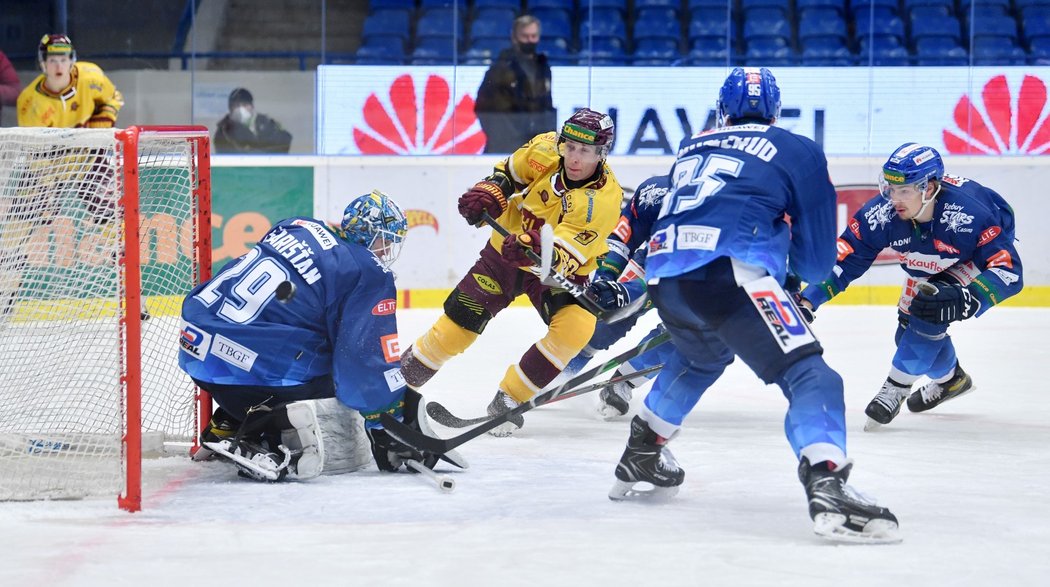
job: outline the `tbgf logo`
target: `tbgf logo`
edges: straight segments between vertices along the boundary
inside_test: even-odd
[[[395,79],[388,91],[388,103],[382,102],[375,92],[367,98],[362,112],[366,127],[352,129],[355,143],[362,154],[394,155],[415,154],[481,154],[487,139],[480,128],[474,113],[474,100],[465,93],[455,105],[447,80],[437,75],[428,75],[422,96],[418,96],[414,79],[409,73]]]
[[[1032,75],[1025,75],[1015,93],[1011,89],[1005,75],[999,75],[988,80],[982,88],[979,100],[972,100],[970,96],[965,94],[958,100],[953,112],[954,127],[943,129],[942,134],[947,152],[954,154],[1003,154],[1010,153],[1036,155],[1043,155],[1050,151],[1050,119],[1043,119],[1042,114],[1047,104],[1047,86],[1041,79]]]

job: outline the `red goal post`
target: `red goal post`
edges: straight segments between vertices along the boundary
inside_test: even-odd
[[[119,507],[134,512],[142,507],[142,455],[190,451],[211,411],[210,401],[177,366],[181,302],[188,290],[210,277],[211,253],[210,151],[207,128],[198,126],[147,126],[124,129],[0,129],[0,470],[0,500],[64,499],[117,493]]]

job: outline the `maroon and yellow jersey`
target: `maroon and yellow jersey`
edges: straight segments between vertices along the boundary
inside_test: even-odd
[[[17,101],[18,125],[24,127],[72,128],[79,127],[104,128],[115,126],[118,112],[124,103],[122,95],[97,65],[87,62],[76,62],[70,70],[71,84],[59,93],[51,93],[44,85],[45,75],[41,74],[21,92]]]
[[[508,208],[497,221],[510,232],[519,233],[538,228],[544,224],[550,225],[554,233],[555,254],[554,269],[575,281],[582,282],[597,266],[597,259],[607,251],[606,239],[618,222],[623,196],[623,190],[608,165],[602,162],[603,170],[596,180],[577,188],[568,188],[563,178],[557,146],[558,133],[550,132],[535,137],[507,158],[496,165],[496,171],[507,174],[513,181],[517,193],[508,200]],[[501,247],[503,238],[495,230],[489,240],[498,251]]]

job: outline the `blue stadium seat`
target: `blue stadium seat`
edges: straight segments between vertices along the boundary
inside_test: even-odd
[[[951,8],[947,5],[927,6],[926,5],[912,7],[907,14],[909,19],[913,24],[919,20],[934,20],[947,17],[955,18],[952,14]]]
[[[1045,18],[1041,18],[1033,17],[1025,19],[1022,23],[1024,30],[1024,36],[1026,40],[1030,42],[1034,39],[1042,37],[1050,37],[1050,14]]]
[[[680,21],[677,10],[664,7],[645,7],[636,10],[634,17],[635,23],[642,20],[658,20],[663,22],[663,28],[669,28]]]
[[[848,39],[848,32],[846,23],[842,16],[833,11],[825,11],[818,9],[805,12],[799,19],[798,36],[800,42],[812,37],[836,37],[844,41]],[[816,16],[810,16],[813,12],[817,12]]]
[[[677,55],[679,48],[679,43],[677,39],[657,38],[643,38],[641,39],[636,39],[635,53],[641,52],[660,53],[672,53]]]
[[[600,37],[614,37],[626,41],[627,35],[625,22],[617,16],[612,16],[617,13],[609,13],[604,15],[599,19],[592,22],[588,20],[583,20],[580,24],[579,35],[579,39],[581,47],[585,45],[586,40],[589,36]]]
[[[512,24],[517,15],[516,11],[503,7],[486,7],[474,10],[473,21],[482,20],[498,21],[505,24],[505,34],[510,35]]]
[[[960,25],[959,21],[955,17],[950,16],[937,19],[916,19],[912,21],[911,28],[911,36],[913,41],[917,41],[922,38],[933,37],[947,37],[952,39],[958,44],[962,40]]]
[[[969,60],[967,51],[955,41],[948,37],[924,37],[916,40],[915,49],[917,64],[921,66],[944,66],[967,65]]]
[[[453,37],[462,38],[463,30],[463,21],[465,17],[465,12],[455,13],[449,8],[431,8],[423,12],[416,23],[416,39],[432,37]]]
[[[621,66],[627,64],[627,56],[623,50],[617,50],[613,49],[605,50],[593,50],[589,51],[583,48],[577,55],[579,66]]]
[[[362,38],[371,38],[381,36],[392,36],[407,41],[411,35],[409,13],[401,10],[382,10],[367,16],[363,25]]]
[[[878,17],[874,20],[869,20],[868,14],[861,14],[856,16],[855,27],[855,34],[858,41],[870,36],[885,37],[895,37],[898,41],[898,45],[903,45],[906,38],[904,23],[900,18],[896,17],[886,18],[882,17]]]
[[[547,34],[548,25],[554,22],[564,23],[571,28],[573,21],[572,12],[572,8],[550,7],[541,7],[539,8],[531,9],[527,12],[536,17],[541,22],[541,34]]]
[[[511,45],[509,37],[500,38],[488,37],[473,38],[470,44],[470,49],[477,49],[486,50],[490,52],[493,59],[497,57],[503,49],[509,48]]]
[[[978,36],[973,39],[972,54],[974,65],[1013,65],[1024,64],[1028,58],[1025,52],[1013,39],[1001,36]]]
[[[1020,9],[1022,26],[1026,21],[1033,20],[1050,20],[1050,4],[1045,5],[1031,5]]]
[[[848,47],[839,39],[832,37],[814,37],[802,45],[801,63],[806,66],[847,66],[853,64],[854,58]]]
[[[861,49],[858,56],[858,62],[861,66],[870,64],[877,66],[905,66],[909,65],[910,57],[907,49],[902,46],[892,46],[880,44],[879,37],[869,37],[873,42],[870,47],[870,60],[869,57],[869,44],[865,42],[867,38],[861,42]],[[892,39],[896,37],[881,37],[884,39]]]
[[[367,47],[369,57],[380,56],[393,56],[400,60],[405,56],[405,51],[406,43],[401,39],[391,36],[367,37],[362,44],[361,49]]]
[[[534,13],[534,10],[544,8],[556,8],[570,11],[575,8],[575,0],[526,0],[527,13]]]
[[[776,38],[783,39],[786,45],[790,44],[792,32],[791,22],[783,19],[773,20],[769,20],[748,18],[744,23],[743,34],[743,38],[748,41],[757,38]]]
[[[581,38],[579,47],[581,51],[588,50],[594,53],[626,53],[627,45],[626,40],[618,37],[598,36],[591,39]]]
[[[976,37],[1002,37],[1016,41],[1018,37],[1017,23],[1013,18],[1006,16],[987,16],[989,17],[975,19],[972,33]]]
[[[414,11],[416,7],[415,0],[369,0],[369,9],[374,12],[378,10],[387,9],[396,9],[406,11]]]
[[[959,0],[959,10],[961,14],[969,14],[971,10],[971,3],[975,7],[977,11],[987,8],[994,9],[987,14],[1005,14],[1009,12],[1011,3],[1010,0]]]
[[[724,62],[728,57],[729,53],[727,41],[724,37],[697,37],[690,40],[690,48],[689,57],[691,62],[698,60],[710,62],[712,61],[719,62]]]
[[[1028,60],[1032,65],[1045,65],[1050,64],[1050,37],[1037,37],[1030,41]]]
[[[551,37],[556,38],[561,38],[570,41],[573,39],[573,28],[569,20],[560,20],[553,19],[549,20],[541,20],[541,42],[546,39]]]
[[[889,17],[898,16],[899,12],[898,0],[850,0],[850,13],[855,17],[862,15],[866,15],[878,17]]]
[[[467,0],[419,0],[419,7],[425,10],[437,8],[451,10],[458,5],[458,8],[461,13],[465,12],[467,8]]]
[[[749,10],[744,13],[743,22],[754,20],[766,21],[777,20],[788,20],[788,13],[783,11],[778,7],[762,6],[758,6]],[[718,20],[724,20],[724,13],[722,13]]]
[[[720,8],[724,14],[727,4],[732,4],[732,0],[686,0],[686,4],[689,11],[691,12],[696,9],[711,8]]]
[[[490,65],[495,55],[489,48],[472,47],[463,54],[462,65]]]
[[[718,65],[725,66],[729,65],[729,53],[726,48],[706,47],[692,48],[684,60],[684,64],[694,66],[716,66]]]
[[[955,0],[903,0],[904,12],[909,13],[917,8],[924,8],[937,9],[938,13],[947,14],[953,14],[955,9]]]
[[[846,0],[796,0],[796,10],[803,11],[813,9],[818,9],[833,10],[841,16],[846,15]]]
[[[640,48],[634,52],[630,63],[635,66],[654,66],[659,67],[674,65],[679,59],[677,51],[671,50],[644,49]]]
[[[398,65],[404,63],[404,52],[403,48],[397,48],[396,50],[386,47],[375,45],[362,45],[357,51],[355,55],[355,63],[363,65]]]
[[[509,40],[511,35],[511,30],[512,26],[510,21],[494,19],[475,19],[471,26],[471,38],[497,38]]]
[[[790,0],[741,0],[741,7],[746,14],[755,9],[775,9],[786,15],[790,12]]]
[[[475,11],[488,8],[500,8],[509,9],[517,14],[521,9],[521,4],[520,0],[473,0],[473,6]]]
[[[548,58],[548,62],[552,65],[575,65],[577,61],[576,55],[570,51],[565,44],[549,44],[545,39],[541,41],[540,50],[546,54]]]
[[[642,8],[669,8],[674,9],[677,13],[681,6],[681,0],[634,0],[634,7],[636,11]],[[583,4],[589,0],[582,0]]]
[[[692,39],[696,37],[713,36],[717,36],[726,37],[727,28],[725,20],[707,19],[698,19],[694,17],[689,23],[687,31],[687,38]],[[736,38],[736,31],[735,27],[731,26],[730,31],[733,37]]]
[[[596,17],[602,18],[608,14],[616,13],[623,19],[627,18],[627,0],[580,0],[578,8],[578,13],[581,21],[586,19],[591,12],[592,7]],[[625,62],[627,56],[621,56]]]
[[[669,39],[677,43],[680,38],[680,31],[677,20],[670,21],[663,19],[646,17],[636,20],[633,29],[634,33],[633,37],[635,41],[646,39]]]

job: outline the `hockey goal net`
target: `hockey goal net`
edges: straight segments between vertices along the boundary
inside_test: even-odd
[[[207,278],[210,266],[210,177],[208,135],[204,127],[134,127],[127,129],[0,129],[0,500],[62,499],[116,494],[121,508],[136,512],[141,506],[141,454],[190,447],[196,440],[201,414],[211,408],[177,364],[181,301],[190,288]]]

